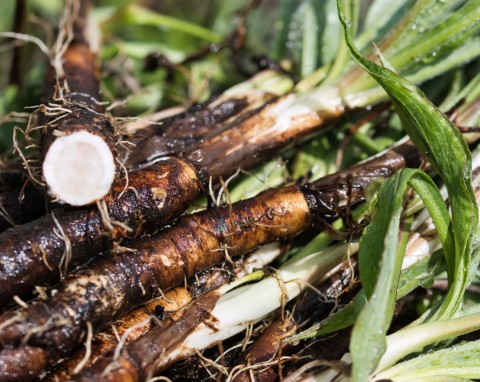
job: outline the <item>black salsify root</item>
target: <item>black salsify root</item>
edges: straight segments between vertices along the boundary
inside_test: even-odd
[[[326,230],[334,239],[339,240],[350,238],[354,235],[360,234],[363,230],[364,224],[356,222],[352,215],[352,208],[364,202],[366,197],[363,194],[363,188],[359,187],[356,188],[356,194],[354,199],[352,199],[352,187],[351,177],[347,176],[345,182],[339,181],[334,189],[330,189],[326,190],[311,183],[304,184],[301,188],[312,214],[312,221],[311,225],[318,230]],[[347,231],[343,232],[336,229],[331,225],[333,220],[341,218]],[[341,207],[340,202],[345,200],[345,205]],[[343,197],[339,195],[339,191],[345,194]]]

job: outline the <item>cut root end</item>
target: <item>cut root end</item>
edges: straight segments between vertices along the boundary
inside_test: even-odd
[[[86,205],[104,197],[109,191],[115,176],[115,164],[113,155],[107,143],[99,136],[83,131],[74,133],[56,138],[46,154],[43,165],[43,175],[52,196],[61,201],[76,206]]]

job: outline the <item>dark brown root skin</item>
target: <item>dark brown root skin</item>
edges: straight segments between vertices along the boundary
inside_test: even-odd
[[[28,181],[28,177],[22,167],[20,161],[10,160],[0,160],[0,206],[2,210],[0,212],[0,233],[12,227],[12,220],[15,225],[22,224],[37,218],[45,214],[47,209],[47,203],[45,195],[41,190]]]
[[[33,379],[41,373],[47,364],[47,357],[42,348],[27,346],[22,346],[12,349],[6,348],[0,349],[0,382],[8,382],[29,380]]]
[[[107,363],[103,360],[99,361],[95,366],[101,367],[104,371],[107,367],[113,369],[109,374],[102,375],[100,380],[104,382],[140,382],[145,379],[140,379],[136,373],[136,368],[134,364],[130,361],[124,357],[120,357],[115,363],[116,364]],[[88,373],[84,376],[82,372],[82,375],[76,376],[70,381],[87,382],[99,381],[98,375],[94,375],[92,379]]]
[[[194,300],[190,306],[181,307],[177,304],[179,310],[168,316],[160,323],[150,326],[141,332],[144,337],[137,335],[129,335],[124,344],[122,354],[130,354],[127,358],[118,362],[129,362],[139,366],[131,367],[131,371],[143,375],[156,372],[160,360],[159,353],[166,354],[171,348],[175,349],[184,338],[201,323],[209,320],[211,311],[214,307],[219,296],[217,290],[221,286],[227,284],[232,281],[228,272],[219,268],[210,268],[190,280],[188,288]],[[107,365],[116,363],[111,356],[117,343],[110,347],[110,355],[106,350],[96,358],[100,360],[100,364],[83,368],[85,372],[76,377],[70,376],[69,380],[81,380],[88,377],[98,381],[98,372],[103,370]],[[166,298],[177,299],[171,293],[184,288],[178,287],[166,293]],[[117,371],[113,370],[113,375],[104,374],[111,380],[118,380]],[[138,308],[124,316],[120,322],[124,321],[140,308]],[[162,370],[167,367],[172,362],[164,362],[161,366]],[[58,379],[52,380],[48,379],[48,382],[62,382],[66,379]],[[146,348],[149,355],[147,360],[145,356]],[[229,265],[229,261],[225,261],[224,265]],[[127,346],[132,343],[131,348]],[[100,356],[105,357],[103,360]]]
[[[277,122],[277,116],[274,111],[288,96],[280,97],[261,107],[252,115],[240,118],[232,123],[227,130],[222,133],[205,140],[184,153],[184,157],[196,164],[200,170],[199,177],[203,183],[211,176],[215,180],[221,177],[227,177],[235,172],[240,162],[243,169],[249,169],[270,158],[281,149],[287,145],[318,130],[328,122],[337,117],[340,113],[323,114],[312,113],[291,119],[288,129],[273,128]]]
[[[175,226],[152,238],[134,242],[130,247],[137,252],[121,256],[109,256],[92,263],[91,267],[70,275],[59,289],[52,292],[52,296],[47,301],[32,303],[27,309],[22,309],[18,320],[0,330],[0,337],[4,342],[13,344],[25,341],[30,345],[43,348],[49,355],[49,363],[53,364],[83,341],[89,321],[95,333],[134,307],[160,294],[158,289],[171,288],[205,268],[221,261],[224,257],[223,249],[227,249],[230,256],[239,255],[278,238],[290,237],[308,227],[312,218],[302,193],[297,186],[270,190],[253,199],[238,203],[231,207],[227,206],[184,217]],[[0,326],[18,313],[12,312],[3,315],[0,319]]]
[[[326,112],[310,112],[304,115],[298,115],[289,120],[281,119],[275,110],[294,95],[270,98],[266,97],[261,105],[242,113],[237,110],[243,104],[241,99],[233,100],[237,105],[227,107],[228,114],[220,107],[218,114],[224,119],[223,126],[218,124],[215,118],[213,124],[209,113],[207,119],[200,123],[205,125],[196,126],[196,132],[188,133],[189,126],[188,119],[200,121],[202,114],[194,117],[165,120],[164,132],[157,135],[149,133],[150,139],[140,144],[138,148],[134,149],[129,165],[134,167],[159,156],[177,154],[195,164],[199,170],[199,178],[205,185],[211,176],[217,182],[221,177],[226,178],[233,174],[238,168],[249,169],[269,159],[288,145],[319,131],[325,125],[345,112],[340,108]],[[170,124],[182,126],[177,136]],[[210,133],[206,133],[208,127],[215,129]],[[288,129],[283,128],[284,123],[288,123]]]
[[[117,333],[111,328],[109,328],[99,333],[93,338],[90,349],[91,353],[90,357],[81,370],[92,365],[92,362],[103,357],[109,352],[113,352],[118,345],[118,337],[122,338],[123,335],[128,331],[124,344],[125,345],[137,339],[146,333],[152,327],[153,319],[148,320],[153,314],[158,319],[162,321],[163,317],[158,317],[158,313],[162,308],[165,313],[174,312],[186,305],[192,300],[191,294],[184,287],[178,287],[169,291],[165,296],[154,300],[133,310],[113,324]],[[85,355],[85,347],[74,352],[68,359],[55,366],[55,369],[42,379],[43,382],[67,382],[72,380],[73,373]]]
[[[117,333],[110,327],[94,336],[90,347],[91,353],[90,358],[78,372],[90,366],[96,361],[106,356],[109,352],[113,352],[118,345],[118,338],[123,336],[128,331],[123,345],[127,345],[142,336],[151,328],[154,321],[162,320],[171,316],[177,316],[174,312],[182,308],[192,301],[192,297],[197,298],[231,281],[229,272],[222,269],[208,269],[189,281],[188,289],[179,286],[167,292],[164,297],[157,298],[129,312],[113,324]],[[66,382],[71,381],[73,373],[85,355],[85,346],[74,352],[70,357],[55,367],[42,381],[47,382]],[[156,319],[151,318],[152,314]]]
[[[343,171],[323,177],[311,184],[304,185],[304,191],[311,210],[316,217],[331,219],[340,217],[344,217],[345,209],[365,200],[365,191],[374,181],[390,177],[397,171],[402,168],[408,167],[417,168],[420,164],[420,158],[418,150],[410,141],[387,151],[383,154],[353,166]]]
[[[29,294],[35,286],[53,282],[59,278],[60,272],[59,268],[65,249],[65,240],[53,231],[60,231],[55,222],[56,218],[71,243],[72,254],[68,269],[83,264],[125,237],[133,238],[139,235],[145,228],[156,224],[160,226],[176,217],[179,213],[183,212],[200,193],[199,183],[196,179],[194,169],[184,161],[176,159],[170,159],[129,175],[129,188],[125,190],[125,180],[119,181],[105,199],[106,206],[112,223],[111,231],[105,227],[100,213],[97,208],[68,211],[57,211],[27,224],[9,229],[0,235],[0,301],[7,305],[15,295],[24,296]],[[131,228],[132,232],[127,232],[124,227],[114,222],[120,222]]]
[[[79,6],[77,17],[73,21],[73,39],[66,50],[62,58],[63,77],[57,78],[61,74],[55,72],[55,68],[51,67],[47,74],[46,81],[45,96],[45,100],[49,100],[57,99],[60,94],[58,86],[62,86],[65,100],[71,103],[80,103],[99,113],[105,112],[105,106],[97,101],[101,99],[100,92],[100,74],[96,56],[90,49],[85,37],[85,30],[87,23],[87,19],[91,4],[89,0],[83,0],[75,5]]]
[[[220,296],[215,291],[202,297],[180,311],[177,317],[164,320],[142,337],[128,345],[124,352],[116,359],[112,356],[104,358],[78,375],[73,377],[72,382],[92,382],[109,381],[113,382],[142,381],[148,379],[157,373],[159,368],[158,364],[162,364],[162,369],[169,365],[169,361],[161,360],[160,354],[168,354],[169,350],[177,347],[200,323],[208,320],[213,309]]]
[[[66,80],[68,88],[65,94],[66,100],[72,103],[80,103],[87,106],[94,111],[101,113],[105,112],[105,106],[97,101],[101,100],[100,91],[99,70],[96,62],[96,58],[86,43],[81,41],[74,41],[68,48],[63,57],[63,69],[65,73],[64,77],[59,80]],[[56,81],[54,73],[50,73],[50,84],[49,89],[55,89]],[[47,99],[55,98],[55,94],[47,92]],[[81,3],[86,3],[86,0]]]
[[[134,136],[130,141],[135,144],[126,164],[127,167],[133,167],[138,166],[155,158],[180,154],[188,147],[199,142],[200,139],[205,139],[218,134],[223,130],[228,128],[228,120],[233,117],[238,118],[238,115],[244,114],[244,110],[249,107],[248,101],[246,97],[229,99],[217,105],[203,104],[194,106],[187,111],[160,121],[158,125],[136,131]]]
[[[253,373],[255,382],[264,382],[275,381],[280,373],[278,369],[281,364],[278,362],[275,366],[275,359],[284,345],[282,340],[295,333],[297,326],[291,319],[287,318],[288,319],[275,321],[267,327],[248,352],[243,356],[243,364],[248,367],[261,363],[270,363],[267,365],[259,365],[258,370],[254,369]],[[249,371],[243,371],[235,376],[231,382],[252,382]],[[274,365],[270,364],[273,360]]]
[[[101,381],[105,379],[111,381],[123,381],[126,375],[123,370],[118,369],[115,365],[129,363],[129,378],[136,378],[144,380],[158,374],[174,363],[178,362],[181,358],[170,355],[201,322],[215,325],[215,319],[210,316],[210,312],[214,307],[218,296],[214,290],[180,311],[172,320],[163,322],[153,327],[142,337],[126,346],[119,359],[111,355],[89,368],[73,379],[75,381]],[[275,363],[275,357],[279,356],[285,347],[283,340],[295,332],[299,326],[291,314],[287,314],[286,317],[273,322],[262,334],[260,338],[254,343],[244,357],[244,367],[249,367],[263,362],[267,364],[257,366],[253,373],[256,381],[261,382],[274,381],[279,374],[280,363]],[[335,299],[353,285],[354,271],[352,267],[355,261],[351,262],[345,261],[341,269],[332,277],[321,283],[319,287],[324,294],[323,298]],[[315,315],[320,319],[326,317],[333,308],[333,304],[326,304],[319,297],[316,291],[306,291],[310,298],[302,298],[300,307],[304,315],[318,310],[322,310],[322,315]],[[249,372],[240,372],[233,381],[240,382],[247,382],[251,381]],[[180,357],[186,357],[187,351]],[[108,368],[110,373],[103,372]]]

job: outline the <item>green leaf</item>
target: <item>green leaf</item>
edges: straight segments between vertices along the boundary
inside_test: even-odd
[[[395,257],[397,250],[397,241],[404,194],[409,185],[418,193],[434,222],[440,239],[444,247],[445,257],[450,260],[454,256],[453,240],[453,234],[449,228],[450,219],[441,195],[434,182],[423,171],[412,169],[405,169],[388,179],[381,187],[378,198],[378,208],[374,219],[366,229],[362,237],[359,256],[359,267],[362,284],[367,298],[371,297],[378,282],[378,276],[382,262],[386,257]]]
[[[235,184],[229,192],[229,197],[231,202],[236,202],[245,199],[250,198],[267,189],[281,185],[285,180],[285,169],[281,162],[277,159],[265,163],[257,169],[253,170],[237,182]]]
[[[456,377],[476,379],[480,378],[480,341],[477,340],[428,353],[398,364],[386,370],[376,374],[375,379],[391,379],[395,381],[412,381],[425,380],[424,378],[433,376]],[[452,332],[456,331],[455,335],[471,332],[479,327],[479,314],[446,321],[446,323],[440,322],[429,324],[425,324],[405,331],[403,341],[407,342],[416,341],[424,336],[420,332],[433,332],[437,334],[445,333],[445,328]],[[440,335],[436,335],[437,340],[445,338]]]
[[[356,40],[357,44],[361,49],[372,41],[379,41],[386,34],[391,31],[394,25],[398,23],[412,6],[412,2],[407,0],[402,0],[393,2],[389,0],[374,0],[368,8],[364,23],[367,27]]]
[[[430,256],[426,257],[407,268],[402,271],[397,290],[397,298],[401,298],[409,293],[419,286],[427,288],[433,283],[435,276],[436,276],[445,271],[445,266],[444,255],[442,251],[437,251]]]
[[[403,177],[395,176],[386,181],[380,190],[378,198],[378,203],[383,208],[378,208],[374,219],[365,230],[360,243],[359,264],[359,270],[363,288],[368,299],[381,297],[374,295],[375,287],[380,276],[382,268],[396,266],[399,274],[400,270],[400,264],[391,263],[387,265],[385,261],[395,260],[397,258],[396,253],[398,250],[398,239],[400,220],[400,215],[402,210],[403,194],[395,191],[398,189],[405,190],[408,181],[408,177]],[[390,280],[385,287],[388,288],[392,283]],[[395,293],[396,288],[386,294]],[[388,268],[389,275],[393,274]]]
[[[363,290],[360,290],[358,294],[346,305],[342,309],[331,315],[319,323],[289,338],[288,342],[292,343],[304,339],[316,337],[330,334],[353,325],[356,318],[356,312],[360,311],[362,307],[366,302],[366,298]],[[398,282],[397,295],[397,299],[403,297],[419,286],[426,286],[433,281],[434,276],[437,275],[445,270],[445,264],[443,260],[443,254],[440,250],[430,256],[426,257],[407,268],[402,271]]]
[[[420,83],[439,75],[450,69],[463,65],[480,54],[477,39],[480,28],[480,0],[472,0],[468,1],[460,0],[443,1],[431,0],[417,0],[403,7],[402,12],[409,10],[400,18],[398,14],[392,17],[398,21],[396,27],[389,31],[387,37],[382,39],[379,34],[373,41],[378,44],[383,54],[396,71],[414,83]],[[354,75],[347,75],[344,81],[350,95],[369,90],[364,96],[375,100],[379,95],[372,89],[376,82],[354,70]],[[370,36],[370,25],[365,25],[365,32],[366,38],[362,37],[357,41],[362,51]]]
[[[440,112],[424,95],[419,89],[392,71],[365,59],[355,47],[351,35],[349,23],[344,15],[342,1],[338,0],[339,14],[345,30],[345,36],[347,43],[354,58],[383,88],[388,94],[392,100],[402,121],[404,128],[421,152],[426,155],[433,167],[442,178],[448,191],[452,211],[453,229],[455,240],[455,260],[453,261],[447,257],[447,269],[451,286],[448,295],[434,317],[451,317],[460,308],[462,297],[468,282],[472,239],[478,224],[478,212],[471,183],[471,157],[467,146],[462,136],[445,115]],[[471,30],[478,28],[479,1],[475,0],[470,2],[449,18],[445,28],[454,34],[448,38],[449,42],[457,33],[460,38]],[[462,20],[458,20],[458,14],[467,12],[471,12]],[[432,28],[439,34],[445,37],[445,33],[437,28]],[[423,52],[428,49],[425,41],[421,46]],[[451,20],[457,20],[459,24],[456,28]],[[478,15],[471,18],[471,14]]]
[[[319,29],[318,20],[312,0],[305,1],[304,22],[302,44],[301,75],[303,77],[309,75],[317,68],[318,49],[318,33]]]
[[[300,340],[327,335],[352,326],[356,317],[355,313],[358,305],[364,304],[365,300],[365,296],[362,289],[347,305],[337,312],[323,320],[321,323],[318,323],[303,331],[284,340],[289,343],[294,343]]]
[[[426,15],[431,10],[433,15],[437,14],[437,19],[430,18],[430,22],[435,22],[436,24],[428,30],[420,31],[420,35],[413,39],[402,49],[396,52],[394,56],[389,59],[392,65],[396,67],[408,67],[421,62],[426,59],[437,57],[453,50],[469,37],[478,32],[480,28],[480,0],[471,0],[465,2],[464,6],[459,9],[448,9],[450,7],[448,2],[441,2],[435,1],[437,4],[437,10],[432,10],[428,5],[422,10]],[[411,53],[414,53],[417,61],[412,60]],[[449,15],[444,19],[443,13]],[[417,25],[417,30],[421,27]]]
[[[335,81],[344,71],[350,61],[348,51],[348,47],[343,39],[342,39],[339,45],[335,59],[332,64],[325,80],[324,79],[324,84],[329,84]],[[347,4],[346,8],[346,14],[349,18],[349,22],[351,30],[354,31],[358,28],[359,12],[359,3],[355,0],[345,0]]]
[[[297,152],[291,170],[293,179],[298,179],[306,176],[310,171],[309,180],[311,182],[336,171],[336,159],[338,151],[338,145],[336,140],[329,136],[323,135],[314,139],[313,139],[301,147]]]
[[[158,13],[137,5],[132,4],[120,10],[121,21],[120,22],[126,25],[139,25],[144,26],[146,25],[170,30],[173,32],[181,32],[210,42],[217,43],[221,42],[222,36],[214,32],[199,25],[177,18]]]
[[[359,263],[360,276],[365,294],[369,300],[362,309],[355,323],[350,344],[350,350],[353,362],[352,375],[352,381],[364,381],[375,368],[386,348],[386,333],[393,315],[400,272],[408,234],[401,234],[400,227],[400,219],[403,208],[403,197],[409,185],[416,190],[425,205],[431,216],[448,257],[453,257],[453,235],[449,227],[450,218],[440,192],[432,180],[422,170],[405,169],[386,180],[379,191],[377,212],[374,219],[365,230],[360,242]]]

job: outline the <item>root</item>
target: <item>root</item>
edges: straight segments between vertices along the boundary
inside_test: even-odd
[[[218,192],[218,195],[216,201],[216,205],[219,206],[225,203],[232,204],[230,196],[228,190],[228,186],[230,182],[237,178],[241,171],[240,169],[236,169],[238,170],[225,181],[222,180],[224,179],[220,179],[221,186]],[[223,203],[222,202],[222,198],[224,198]]]
[[[110,218],[106,204],[104,199],[102,199],[96,201],[97,207],[101,215],[102,222],[105,228],[110,232],[114,231],[114,227],[113,227],[111,218]]]
[[[15,39],[19,41],[33,43],[46,55],[55,71],[56,77],[57,89],[61,97],[63,97],[64,88],[61,84],[60,80],[64,75],[65,73],[63,69],[63,56],[74,37],[73,30],[73,23],[79,13],[80,7],[80,2],[73,0],[67,0],[65,5],[64,12],[60,21],[59,33],[56,42],[51,50],[43,41],[36,37],[31,35],[21,33],[9,32],[0,32],[0,37],[6,37]],[[65,82],[64,84],[68,89],[68,86]]]
[[[272,188],[272,186],[266,180],[270,177],[274,170],[272,169],[265,177],[256,174],[253,172],[241,169],[241,171],[240,169],[241,174],[257,179],[263,186],[265,189]],[[276,160],[278,166],[281,167],[283,174],[281,183],[283,184],[287,183],[290,177],[288,170],[286,166],[287,162],[283,161],[281,157],[275,159],[275,162]]]
[[[159,288],[158,291],[161,299],[162,299],[168,303],[169,304],[175,304],[175,301],[169,298],[162,289]]]
[[[10,318],[1,323],[0,324],[0,333],[4,329],[13,324],[21,321],[25,318],[24,317],[21,311],[17,310],[14,315]],[[0,344],[4,342],[0,339]]]
[[[13,298],[14,301],[21,307],[25,309],[28,309],[28,304],[24,301],[17,295],[16,294]]]
[[[125,246],[122,246],[120,242],[115,242],[114,241],[113,246],[111,251],[114,253],[136,253],[136,250]]]
[[[147,295],[146,294],[146,291],[141,281],[140,280],[137,284],[141,291],[143,296]]]
[[[114,352],[113,356],[113,360],[116,362],[120,356],[122,350],[128,337],[131,333],[137,329],[147,325],[151,322],[153,317],[149,316],[148,318],[127,329],[123,334]]]
[[[47,268],[48,269],[51,271],[53,271],[53,267],[49,264],[47,260],[47,256],[46,252],[43,247],[44,246],[40,245],[38,247],[42,254],[42,258],[43,262]]]
[[[78,373],[84,368],[88,361],[91,355],[91,348],[93,336],[93,330],[92,325],[90,321],[88,321],[87,324],[87,337],[85,343],[85,348],[86,350],[84,356],[80,362],[77,365],[73,371],[73,375]]]
[[[80,9],[80,2],[73,0],[67,0],[64,8],[64,12],[60,20],[59,32],[53,48],[53,53],[51,57],[51,64],[54,69],[56,78],[57,88],[59,94],[62,99],[64,90],[68,90],[68,83],[64,81],[65,89],[61,85],[60,80],[65,74],[63,67],[63,57],[74,37],[73,24],[79,13]]]
[[[0,124],[7,123],[27,123],[29,119],[31,114],[30,113],[18,112],[13,111],[6,114],[7,115],[0,116]]]
[[[221,243],[221,247],[219,250],[223,252],[225,259],[225,260],[233,266],[237,265],[236,264],[234,260],[233,260],[229,254],[228,249],[229,248],[228,245]]]
[[[283,378],[283,382],[294,382],[299,381],[305,377],[307,371],[314,368],[324,366],[329,367],[345,375],[346,376],[350,376],[350,366],[345,363],[346,362],[340,361],[315,360],[304,365],[284,379]]]
[[[203,355],[199,350],[195,349],[196,356],[197,355],[200,359],[200,360],[209,374],[213,377],[213,374],[209,371],[209,366],[217,370],[221,374],[226,376],[228,375],[228,371],[226,367],[220,364],[215,360],[213,360],[204,356]]]
[[[35,155],[36,153],[32,154],[32,157],[28,158],[21,148],[18,140],[17,135],[19,132],[23,134],[26,143],[33,143],[33,139],[28,135],[32,130],[31,126],[33,115],[33,113],[28,123],[27,129],[24,132],[19,126],[15,126],[13,130],[13,144],[14,152],[18,153],[28,174],[30,179],[36,184],[44,188],[46,185],[41,179],[41,170],[39,158],[35,159]],[[38,166],[32,166],[32,162],[38,162]]]
[[[113,323],[110,327],[117,341],[118,342],[122,341],[121,340],[120,336],[118,332],[117,328]]]
[[[215,194],[213,188],[213,178],[211,177],[209,177],[208,186],[208,195],[210,199],[215,205],[217,207],[219,207],[220,206],[216,204],[216,199]]]
[[[116,158],[116,160],[119,164],[119,165],[125,174],[128,174],[128,171],[126,169],[125,164],[128,160],[132,152],[132,150],[136,145],[136,144],[127,140],[121,139],[119,139],[115,144],[116,146],[120,146],[123,150],[124,151],[124,155],[122,159]],[[111,123],[115,126],[117,126],[115,122]],[[119,131],[118,127],[116,127],[117,131]],[[117,119],[113,118],[114,122]]]
[[[254,324],[252,323],[248,323],[245,330],[245,337],[243,341],[242,342],[242,353],[245,352],[246,348],[247,348],[248,344],[252,343],[251,338],[252,337]]]
[[[62,280],[68,272],[68,266],[72,259],[72,247],[71,242],[69,238],[65,233],[63,229],[55,216],[54,212],[52,210],[51,214],[54,222],[57,228],[53,230],[54,234],[59,238],[64,241],[65,247],[63,254],[59,263],[60,277]]]
[[[232,368],[226,379],[226,382],[234,381],[236,377],[245,372],[249,372],[250,377],[251,381],[255,381],[253,370],[261,369],[257,371],[260,372],[269,367],[277,365],[280,363],[284,363],[295,358],[289,356],[285,356],[278,358],[276,353],[268,360],[263,362],[259,362],[252,365],[238,365]]]
[[[50,117],[59,116],[49,123],[54,123],[61,119],[66,117],[73,112],[68,107],[64,107],[69,105],[67,100],[63,98],[56,98],[55,101],[59,103],[51,102],[44,104],[40,105],[39,111],[46,116]]]
[[[277,270],[274,270],[273,274],[271,275],[277,280],[280,290],[281,288],[281,299],[279,309],[281,310],[281,314],[282,320],[286,320],[285,313],[285,308],[286,304],[288,301],[288,294],[286,288],[286,284],[280,274]],[[291,280],[289,282],[293,281],[295,280]]]
[[[300,279],[293,279],[289,281],[293,281],[298,282],[302,284],[306,287],[310,289],[314,292],[320,297],[320,301],[323,303],[336,303],[336,300],[328,297],[318,289],[318,288],[304,280]]]
[[[9,223],[12,227],[16,225],[16,224],[13,218],[8,212],[5,208],[0,199],[0,216]]]
[[[46,289],[45,287],[37,286],[35,286],[35,292],[37,293],[40,300],[46,300],[48,297],[48,293],[47,295]]]
[[[146,382],[153,382],[162,381],[169,382],[173,382],[172,380],[167,377],[161,376],[157,376],[159,377],[154,377],[146,380]]]
[[[146,116],[142,117],[131,117],[121,118],[117,117],[116,120],[123,122],[119,127],[119,132],[123,135],[130,135],[134,134],[138,131],[147,128],[152,125],[161,126],[164,124],[163,119],[170,117],[185,111],[185,108],[181,106],[176,106],[166,109],[162,110],[151,115]],[[107,106],[107,111],[110,111],[116,107],[125,103],[125,100],[121,100],[113,103],[108,107]]]
[[[108,364],[108,365],[100,375],[101,378],[105,377],[110,373],[120,368],[121,368],[121,366],[119,362],[115,360],[114,360]]]
[[[111,219],[109,215],[108,210],[106,203],[104,199],[100,199],[102,200],[97,200],[96,203],[98,209],[101,215],[103,225],[109,232],[113,232],[115,229],[113,225],[115,225],[121,228],[126,232],[130,233],[134,230],[126,224],[122,222]]]
[[[126,191],[130,188],[129,185],[129,180],[128,171],[124,164],[117,158],[115,158],[115,160],[118,164],[120,168],[121,168],[124,175],[125,181],[125,185],[123,189],[117,197],[117,199],[120,199]]]
[[[35,44],[50,60],[52,55],[51,54],[50,50],[45,44],[43,41],[36,37],[31,35],[21,33],[9,32],[0,32],[0,37],[4,37],[16,39],[16,40],[24,42],[30,42],[34,44]]]
[[[50,316],[44,324],[32,327],[27,331],[25,335],[22,339],[22,343],[24,344],[28,344],[29,339],[34,335],[38,333],[46,332],[49,328],[51,328],[54,321],[55,320],[53,316]]]

